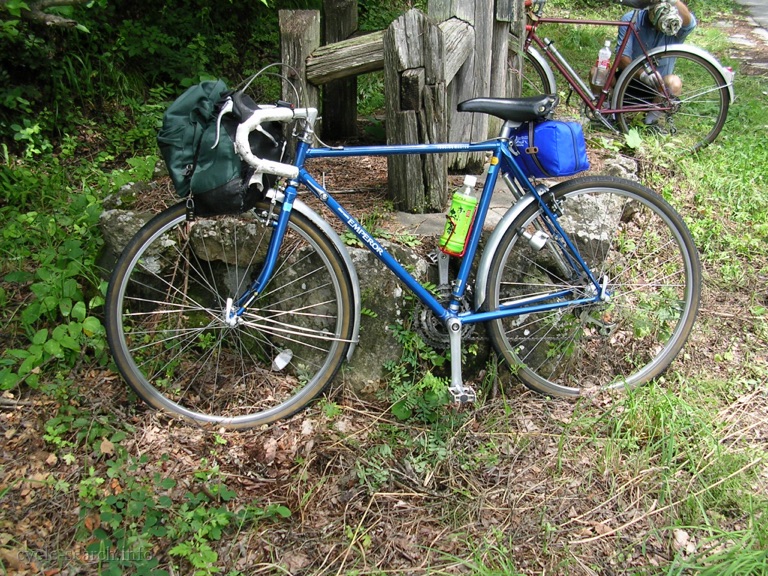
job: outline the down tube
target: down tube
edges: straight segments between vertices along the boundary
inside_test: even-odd
[[[306,170],[302,169],[298,177],[299,181],[310,189],[317,196],[323,198],[324,203],[336,216],[342,222],[346,225],[371,252],[427,306],[442,320],[448,318],[450,314],[394,257],[390,255],[368,231],[331,196],[323,188]]]

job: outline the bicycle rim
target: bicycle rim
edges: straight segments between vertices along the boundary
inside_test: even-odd
[[[661,70],[672,69],[682,82],[681,94],[671,100],[664,97],[660,89],[650,87],[635,79],[643,69],[644,61],[637,62],[628,72],[625,81],[616,88],[616,107],[624,110],[616,116],[621,130],[625,132],[636,127],[642,134],[658,138],[662,146],[672,152],[683,151],[697,151],[712,142],[721,131],[727,116],[730,98],[725,79],[713,65],[698,55],[683,51],[670,50],[653,57],[656,68]],[[658,106],[659,112],[647,112],[649,106]],[[646,108],[638,112],[637,108]]]
[[[549,80],[545,71],[536,59],[526,52],[521,60],[522,68],[520,71],[515,64],[517,55],[512,51],[510,51],[510,71],[520,79],[520,97],[534,96],[544,94],[556,94],[556,86],[551,86]]]
[[[615,179],[583,178],[560,184],[550,189],[562,214],[558,220],[598,279],[607,287],[609,298],[602,302],[527,314],[491,322],[488,329],[493,344],[521,380],[530,388],[546,394],[568,396],[592,393],[606,389],[638,386],[660,375],[680,351],[692,328],[698,308],[701,281],[698,256],[686,227],[668,203],[641,185]],[[522,298],[533,298],[560,290],[571,291],[558,302],[593,296],[596,291],[583,275],[570,273],[566,264],[569,256],[557,247],[551,237],[542,250],[524,237],[544,227],[540,209],[535,205],[511,225],[494,256],[490,269],[487,301],[490,310]]]
[[[330,241],[300,214],[292,214],[272,280],[233,327],[225,321],[227,308],[259,274],[274,226],[267,222],[267,204],[241,215],[197,219],[188,224],[182,203],[153,218],[126,247],[114,271],[107,297],[107,330],[110,347],[121,374],[141,398],[150,405],[203,424],[239,428],[264,424],[288,416],[305,406],[331,381],[347,352],[352,331],[352,292],[346,271]]]

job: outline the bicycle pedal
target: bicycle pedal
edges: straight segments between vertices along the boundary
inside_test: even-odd
[[[473,403],[475,402],[477,398],[475,390],[471,387],[462,386],[460,390],[449,386],[449,392],[450,392],[454,402],[462,404]]]

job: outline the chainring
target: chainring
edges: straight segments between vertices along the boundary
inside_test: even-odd
[[[448,332],[445,325],[436,317],[432,311],[419,301],[414,309],[412,330],[421,337],[426,344],[435,349],[449,349],[450,343]],[[438,301],[446,305],[450,299],[452,289],[450,285],[439,285],[433,292]],[[473,336],[475,329],[474,324],[463,324],[461,334],[462,340],[467,341]],[[471,290],[468,286],[465,297],[461,302],[460,311],[465,312],[471,309],[467,302],[471,294]]]

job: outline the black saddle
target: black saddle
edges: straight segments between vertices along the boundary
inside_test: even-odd
[[[457,110],[461,112],[472,112],[488,114],[505,120],[521,122],[545,119],[555,108],[559,100],[556,95],[540,95],[531,97],[511,98],[476,98],[464,101],[457,106]]]

